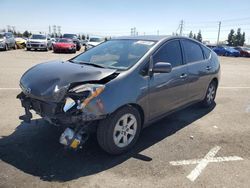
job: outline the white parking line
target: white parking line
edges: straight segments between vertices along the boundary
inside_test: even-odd
[[[20,90],[20,88],[0,88],[0,90]]]
[[[220,89],[250,89],[250,87],[244,86],[240,87],[234,86],[236,87],[224,86],[219,87],[221,86],[217,87]]]
[[[191,173],[186,177],[191,181],[195,181],[196,179],[210,162],[214,162],[218,163],[219,162],[223,162],[234,161],[243,160],[243,158],[237,156],[219,157],[214,157],[218,152],[221,148],[220,146],[216,146],[210,150],[205,156],[203,159],[181,160],[183,161],[170,161],[170,164],[174,166],[186,165],[197,164],[198,164],[195,168],[195,169],[191,171]]]

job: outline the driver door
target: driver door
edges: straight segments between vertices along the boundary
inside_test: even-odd
[[[175,109],[187,103],[188,96],[187,92],[188,78],[187,80],[188,75],[188,71],[187,67],[183,62],[183,58],[181,46],[179,40],[171,40],[166,43],[162,46],[160,48],[153,56],[153,63],[162,62],[166,62],[171,63],[172,67],[172,71],[169,73],[154,73],[151,77],[149,83],[149,103],[150,119],[153,119]]]

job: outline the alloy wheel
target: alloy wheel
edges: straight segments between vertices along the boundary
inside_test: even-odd
[[[132,114],[125,114],[118,120],[114,128],[113,137],[113,138],[115,145],[121,148],[128,146],[133,140],[136,134],[137,130],[137,122],[136,117]]]

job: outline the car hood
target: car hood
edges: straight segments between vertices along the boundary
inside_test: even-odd
[[[96,46],[100,44],[102,42],[88,42],[88,45]]]
[[[65,62],[61,61],[53,61],[50,62],[39,64],[33,67],[26,72],[24,74],[21,78],[20,83],[21,88],[26,95],[33,98],[45,101],[53,102],[57,102],[61,101],[64,97],[66,93],[69,88],[70,84],[74,83],[78,83],[90,81],[98,81],[112,74],[117,71],[114,69],[108,69],[93,67],[88,65],[84,65],[72,63],[68,61]]]

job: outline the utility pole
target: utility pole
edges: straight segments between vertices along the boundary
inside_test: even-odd
[[[49,33],[51,36],[51,26],[49,24]]]
[[[182,36],[183,32],[184,21],[182,20],[181,19],[180,28],[180,36]]]
[[[56,25],[51,26],[53,27],[53,34],[55,38],[56,36]]]
[[[131,36],[136,36],[136,33],[138,36],[138,32],[136,32],[136,27],[132,27],[134,28],[131,28]]]
[[[61,36],[61,26],[57,26],[58,35]]]
[[[217,40],[217,46],[219,43],[220,34],[221,26],[221,20],[219,23],[218,35]]]

